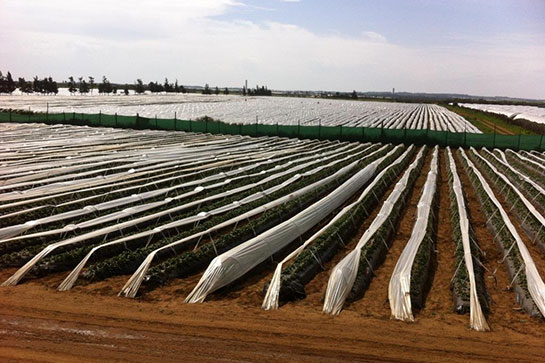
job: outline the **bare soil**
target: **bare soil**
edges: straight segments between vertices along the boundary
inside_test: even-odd
[[[451,238],[450,209],[444,155],[441,150],[438,227],[437,236],[437,265],[425,306],[415,317],[414,324],[391,320],[387,294],[387,287],[394,267],[411,233],[416,207],[429,165],[431,152],[427,157],[422,173],[417,181],[391,249],[363,298],[348,305],[339,316],[333,317],[321,313],[323,295],[331,267],[344,255],[343,250],[307,287],[307,299],[286,304],[276,311],[260,310],[264,284],[270,280],[275,263],[262,265],[256,274],[229,288],[215,293],[204,304],[184,304],[184,299],[200,278],[200,274],[183,279],[177,279],[136,299],[119,298],[117,294],[129,276],[120,276],[87,285],[77,285],[71,292],[58,292],[54,290],[68,273],[53,274],[37,279],[30,279],[17,286],[0,288],[0,361],[96,362],[123,361],[310,361],[314,362],[357,361],[426,361],[430,362],[467,361],[542,361],[545,354],[545,322],[541,319],[531,318],[519,308],[512,291],[506,289],[510,282],[501,260],[502,256],[485,225],[486,220],[467,176],[459,166],[459,172],[465,192],[473,230],[478,244],[484,252],[485,280],[491,299],[491,311],[487,318],[492,331],[485,333],[469,330],[469,316],[454,313],[450,281],[455,269],[453,256],[454,246]],[[540,271],[545,267],[545,256],[521,233]],[[0,270],[0,280],[4,282],[16,269]],[[361,234],[378,211],[380,204],[362,226]]]

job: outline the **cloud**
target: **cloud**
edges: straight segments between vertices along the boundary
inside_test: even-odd
[[[371,30],[354,37],[332,34],[318,35],[301,26],[277,22],[225,21],[218,17],[245,5],[232,0],[168,1],[157,3],[138,0],[112,2],[103,0],[93,2],[50,0],[46,2],[35,0],[20,1],[4,0],[0,6],[9,21],[0,34],[0,57],[3,66],[17,76],[50,75],[59,79],[81,75],[107,76],[114,81],[131,83],[138,77],[146,81],[178,78],[183,84],[198,85],[241,86],[246,78],[252,84],[266,84],[273,89],[358,90],[362,91],[395,89],[410,91],[471,93],[475,94],[541,97],[545,94],[545,44],[497,39],[488,43],[467,41],[459,45],[447,47],[410,47],[390,42],[382,35]]]

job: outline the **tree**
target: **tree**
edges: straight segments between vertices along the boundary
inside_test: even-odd
[[[18,80],[17,85],[21,93],[25,93],[28,94],[33,92],[32,85],[31,83],[26,81],[25,79],[20,77]]]
[[[33,88],[33,91],[36,93],[43,93],[43,90],[42,83],[36,75],[33,80],[33,85],[32,83]]]
[[[169,83],[167,78],[165,78],[164,87],[164,91],[168,93],[172,92],[174,91],[174,87]]]
[[[74,76],[70,76],[69,78],[68,85],[68,89],[71,95],[75,94],[77,92],[76,83],[73,77]]]
[[[47,92],[48,94],[52,93],[56,95],[58,94],[58,87],[57,82],[53,80],[51,76],[47,79],[46,86]]]
[[[83,77],[79,77],[79,88],[80,94],[85,94],[89,93],[89,86],[86,81],[85,81]]]
[[[143,83],[141,79],[137,79],[136,83],[135,92],[138,94],[143,94],[145,91]]]
[[[127,95],[129,95],[129,89],[128,84],[125,84],[124,90],[124,94]]]
[[[89,87],[91,94],[93,94],[93,90],[95,82],[94,77],[90,76],[88,77],[89,81]]]
[[[358,97],[357,93],[354,89],[351,96],[353,99],[357,99]]]
[[[220,91],[219,89],[217,85],[215,89],[215,93],[217,96],[220,92]]]
[[[230,94],[229,93],[229,91],[227,87],[226,86],[223,93],[226,95]]]
[[[12,94],[16,89],[16,84],[13,79],[11,73],[8,71],[6,78],[6,93]]]
[[[180,89],[177,78],[174,85],[174,91],[175,93],[179,93],[180,91]]]
[[[102,81],[103,82],[98,85],[98,89],[99,93],[104,93],[108,94],[112,92],[113,91],[111,83],[109,81],[106,76],[103,76]]]
[[[208,84],[205,84],[205,86],[202,92],[202,94],[207,94],[207,95],[211,94],[211,92]]]

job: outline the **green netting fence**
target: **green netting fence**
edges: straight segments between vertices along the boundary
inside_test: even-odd
[[[273,124],[238,124],[213,121],[146,118],[138,115],[133,116],[75,113],[18,113],[5,111],[0,113],[0,122],[61,124],[84,125],[98,127],[114,127],[138,129],[172,130],[203,133],[257,136],[273,136],[308,139],[393,143],[421,144],[460,147],[481,147],[520,150],[545,150],[545,135],[507,135],[491,134],[457,133],[444,131],[404,129],[370,128],[366,127],[283,125]]]

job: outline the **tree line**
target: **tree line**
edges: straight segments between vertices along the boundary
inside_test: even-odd
[[[91,76],[85,77],[76,77],[70,76],[67,81],[57,83],[50,77],[46,77],[41,79],[36,76],[31,81],[27,81],[21,76],[16,82],[9,71],[8,71],[5,77],[0,70],[0,94],[11,94],[18,89],[22,93],[29,94],[33,93],[46,94],[52,94],[56,95],[61,87],[66,87],[71,95],[81,94],[79,95],[93,94],[95,90],[100,94],[121,94],[129,95],[129,90],[133,90],[137,94],[142,94],[148,91],[152,93],[195,93],[199,92],[203,94],[229,94],[230,90],[226,87],[222,89],[218,87],[212,88],[207,83],[202,89],[198,88],[191,89],[179,84],[177,79],[172,83],[166,77],[163,83],[152,81],[145,85],[142,79],[137,79],[134,84],[115,84],[110,82],[106,76],[103,76],[101,82],[95,82],[95,78]],[[245,96],[269,96],[273,93],[265,86],[256,86],[254,89],[243,86],[240,93]]]

